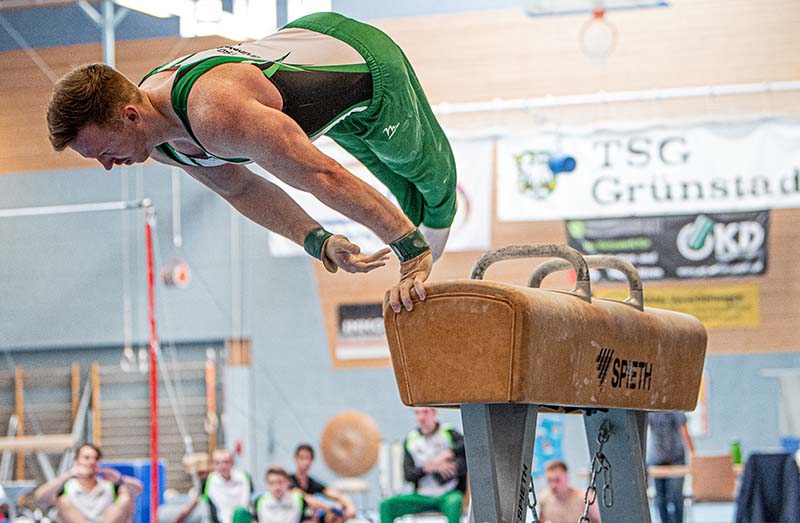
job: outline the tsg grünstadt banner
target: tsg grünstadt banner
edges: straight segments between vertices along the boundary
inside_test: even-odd
[[[742,121],[666,123],[649,124],[629,123],[582,129],[558,129],[525,136],[510,136],[498,140],[497,157],[497,214],[501,221],[525,221],[724,212],[800,207],[800,120],[780,119]],[[547,164],[547,156],[557,154],[569,155],[577,161],[574,171],[554,174]]]

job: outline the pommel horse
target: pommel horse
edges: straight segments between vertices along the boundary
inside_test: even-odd
[[[625,260],[607,256],[582,256],[575,250],[563,245],[542,244],[505,247],[485,253],[476,261],[469,280],[442,281],[426,285],[427,300],[415,304],[413,312],[395,313],[385,305],[384,320],[396,379],[403,404],[410,406],[461,406],[471,493],[471,521],[475,523],[525,523],[529,507],[537,521],[531,469],[537,412],[582,412],[592,462],[586,502],[598,502],[603,523],[647,523],[651,522],[646,493],[645,447],[647,411],[693,410],[696,405],[705,355],[707,334],[699,320],[686,314],[644,307],[641,281],[635,268]],[[555,256],[535,269],[526,287],[481,280],[489,265],[502,259]],[[613,268],[626,274],[630,295],[623,301],[592,298],[589,268]],[[549,273],[572,268],[576,273],[576,287],[570,291],[537,288]]]

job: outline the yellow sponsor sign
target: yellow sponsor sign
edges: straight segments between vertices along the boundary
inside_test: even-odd
[[[646,307],[661,308],[686,313],[697,317],[708,328],[758,327],[760,323],[759,304],[759,287],[755,284],[673,287],[644,287],[644,299]],[[593,294],[599,298],[616,299],[624,299],[627,295],[626,289],[593,289]]]

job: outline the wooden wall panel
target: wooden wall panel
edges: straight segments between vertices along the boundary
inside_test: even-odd
[[[431,98],[453,102],[491,99],[492,95],[512,98],[608,91],[798,79],[800,60],[790,51],[800,43],[800,34],[793,30],[800,21],[800,7],[793,0],[770,0],[763,2],[744,0],[672,0],[670,8],[613,12],[608,15],[617,27],[619,38],[618,49],[605,61],[591,61],[580,52],[578,34],[586,16],[527,18],[518,10],[491,13],[473,13],[455,16],[443,15],[416,20],[392,19],[378,24],[399,43],[414,64]]]

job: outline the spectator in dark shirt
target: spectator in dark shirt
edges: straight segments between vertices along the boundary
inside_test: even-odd
[[[313,510],[311,521],[321,510],[325,523],[339,523],[354,518],[356,514],[356,510],[352,501],[345,495],[317,480],[309,475],[309,471],[313,463],[315,455],[312,445],[302,444],[295,449],[295,458],[296,472],[290,476],[292,488],[297,488],[304,492],[305,503]],[[332,503],[324,503],[319,497],[319,494],[329,499]]]
[[[650,436],[648,440],[648,465],[680,465],[686,463],[686,455],[685,448],[689,450],[690,455],[694,455],[694,446],[686,424],[687,420],[685,414],[681,412],[653,412],[648,415],[648,424],[650,431]],[[683,523],[683,491],[684,477],[678,477],[674,478],[658,478],[654,479],[656,490],[656,503],[662,523]]]

